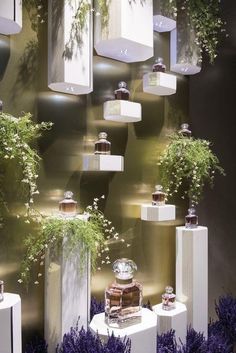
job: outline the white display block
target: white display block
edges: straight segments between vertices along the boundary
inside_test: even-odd
[[[176,1],[177,0],[166,1],[168,0],[154,0],[153,5],[153,15],[154,13],[153,20],[153,27],[154,31],[161,32],[168,32],[173,30],[176,26],[175,16],[175,12],[174,8],[177,6]]]
[[[152,72],[145,74],[143,77],[143,91],[147,93],[151,93],[152,94],[162,96],[172,95],[172,94],[176,93],[176,76],[174,75],[161,72]]]
[[[176,296],[177,300],[185,304],[187,308],[187,319],[188,325],[190,325],[198,332],[203,332],[206,338],[207,337],[208,325],[208,231],[207,227],[198,226],[196,229],[188,229],[184,227],[176,227]]]
[[[167,311],[162,309],[162,304],[158,304],[156,305],[152,308],[155,313],[156,313],[157,317],[157,331],[159,335],[160,335],[169,331],[172,329],[175,330],[175,334],[177,341],[178,342],[179,342],[179,338],[184,344],[186,340],[187,330],[187,310],[185,305],[181,303],[177,302],[176,303],[176,308],[172,310]]]
[[[10,35],[15,34],[20,32],[22,28],[22,0],[1,0],[0,3],[0,33],[6,35]]]
[[[83,171],[115,171],[120,172],[124,171],[124,158],[123,156],[113,155],[98,155],[88,154],[83,156]]]
[[[84,28],[78,30],[80,38],[78,39],[74,32],[71,35],[71,27],[77,9],[80,4],[80,0],[75,0],[71,2],[64,0],[58,3],[58,0],[50,0],[48,8],[48,86],[51,90],[75,95],[91,93],[93,89],[93,69],[92,65],[93,57],[93,34],[92,16],[91,11],[87,11],[87,13]],[[87,1],[91,6],[92,0]]]
[[[175,205],[168,205],[168,204],[161,206],[155,206],[151,204],[142,204],[141,207],[141,220],[148,221],[166,221],[175,220],[176,213],[176,209]]]
[[[102,15],[95,17],[95,29],[94,34],[95,48],[98,55],[100,55],[128,63],[134,62],[145,61],[153,56],[153,4],[152,0],[138,1],[109,0],[107,23],[104,24]],[[95,0],[95,7],[96,11],[102,14],[102,10],[99,9],[98,0]]]
[[[107,340],[109,335],[113,333],[115,337],[119,337],[123,338],[128,337],[131,341],[131,353],[156,353],[157,335],[157,318],[155,313],[148,309],[144,308],[142,310],[142,322],[125,328],[112,328],[108,326],[105,322],[105,314],[103,313],[95,315],[92,320],[90,324],[90,328],[94,333],[98,333],[101,339]]]
[[[162,33],[163,32],[169,32],[176,28],[176,21],[173,19],[160,15],[154,15],[153,18],[153,27],[154,31]]]
[[[0,353],[22,353],[22,335],[21,312],[21,299],[19,295],[10,293],[4,293],[4,300],[0,304]]]
[[[142,104],[123,100],[111,100],[104,103],[104,119],[106,120],[122,122],[136,122],[141,121],[142,110],[141,105]]]

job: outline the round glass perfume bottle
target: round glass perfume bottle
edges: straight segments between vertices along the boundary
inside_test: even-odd
[[[192,133],[189,129],[189,124],[185,123],[184,123],[182,124],[181,125],[181,129],[180,127],[179,134],[180,134],[184,137],[191,137],[191,133]]]
[[[115,99],[120,100],[129,100],[130,96],[130,92],[127,88],[127,83],[123,81],[121,81],[120,83],[119,81],[118,87],[119,87],[118,89],[114,91],[115,97]]]
[[[72,216],[77,214],[77,202],[73,200],[73,192],[69,191],[66,191],[64,194],[64,198],[63,200],[59,202],[59,208],[60,212],[64,215]]]
[[[163,58],[159,57],[155,60],[154,66],[153,64],[152,68],[153,72],[165,72],[166,70],[166,66],[163,61]]]
[[[142,287],[140,283],[133,279],[133,273],[137,270],[137,266],[133,261],[126,258],[122,258],[117,260],[113,263],[113,271],[115,274],[116,280],[106,289],[105,294],[105,321],[109,326],[114,327],[121,328],[136,324],[141,322],[142,298]]]
[[[4,281],[0,280],[0,301],[1,303],[4,299]]]
[[[99,140],[95,142],[95,152],[93,153],[97,154],[110,155],[111,153],[111,143],[107,140],[107,136],[108,136],[106,132],[100,132],[98,136]]]
[[[176,296],[173,292],[173,288],[171,286],[167,286],[165,289],[165,293],[162,296],[162,309],[165,310],[171,310],[175,309],[176,305]]]
[[[188,215],[185,216],[185,227],[188,228],[197,228],[198,224],[198,215],[197,217],[195,208],[192,207],[188,209]]]
[[[163,191],[163,187],[160,185],[156,185],[155,188],[155,192],[152,193],[152,205],[155,206],[161,206],[165,204],[165,199],[166,195]]]

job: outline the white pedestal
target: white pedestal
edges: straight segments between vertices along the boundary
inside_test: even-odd
[[[138,1],[110,0],[108,7],[108,20],[106,24],[102,23],[102,16],[95,16],[95,24],[94,39],[96,52],[100,55],[128,63],[135,62],[144,61],[153,56],[153,7],[152,0]],[[96,11],[102,13],[102,11],[98,5],[98,0],[96,0],[95,5]]]
[[[106,120],[122,122],[136,122],[141,121],[141,116],[142,112],[141,105],[142,104],[133,102],[122,100],[112,100],[104,103],[104,119]]]
[[[176,308],[172,310],[167,311],[162,309],[162,304],[158,304],[154,306],[153,306],[152,310],[156,313],[157,317],[157,331],[159,335],[163,333],[165,333],[171,330],[171,329],[175,330],[175,333],[177,342],[179,342],[179,338],[184,344],[186,340],[187,330],[187,310],[185,305],[181,303],[177,302],[176,303]]]
[[[153,18],[153,27],[154,31],[162,33],[165,32],[169,32],[176,28],[176,22],[174,19],[170,18],[167,17],[159,14],[160,15],[154,15]]]
[[[153,206],[152,204],[142,204],[141,207],[141,219],[147,221],[166,221],[175,220],[175,216],[176,210],[175,205],[173,205]]]
[[[90,328],[94,333],[98,333],[102,339],[107,340],[108,336],[113,332],[115,337],[120,337],[122,338],[127,337],[131,339],[131,353],[156,353],[157,326],[157,319],[156,314],[148,309],[142,308],[142,322],[138,324],[125,328],[120,329],[118,328],[110,328],[105,322],[105,314],[103,313],[94,316],[90,324]]]
[[[143,91],[147,93],[150,93],[155,95],[164,96],[171,95],[175,93],[176,93],[176,77],[175,75],[159,72],[152,72],[145,74],[143,77]]]
[[[124,158],[123,156],[113,155],[95,155],[89,154],[83,156],[83,171],[113,171],[122,172],[124,169]]]
[[[15,34],[20,32],[22,28],[22,0],[1,0],[0,3],[0,33],[6,35],[10,35]]]
[[[177,300],[185,304],[187,308],[187,315],[188,325],[190,325],[198,332],[203,332],[206,338],[207,336],[208,320],[208,228],[200,226],[195,229],[187,229],[184,227],[176,227],[176,294]]]
[[[4,300],[0,304],[0,353],[21,353],[22,349],[21,314],[21,300],[19,295],[8,293],[4,293]]]

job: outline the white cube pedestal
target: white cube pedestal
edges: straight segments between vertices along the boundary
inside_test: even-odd
[[[20,0],[1,0],[0,3],[0,33],[6,35],[10,35],[15,34],[20,32],[22,28],[22,1]]]
[[[22,353],[22,344],[21,311],[21,300],[19,295],[15,294],[8,293],[4,293],[4,300],[0,304],[0,353]]]
[[[177,302],[176,303],[176,308],[172,310],[167,311],[162,309],[162,304],[158,304],[156,305],[152,308],[155,313],[156,313],[157,317],[157,331],[159,335],[163,333],[165,333],[171,330],[171,329],[175,330],[175,334],[177,342],[179,342],[179,338],[184,344],[186,340],[187,330],[187,310],[185,305],[181,303]]]
[[[162,33],[165,32],[169,32],[176,28],[176,22],[174,19],[170,18],[167,17],[159,14],[160,15],[154,15],[153,18],[153,27],[154,31]]]
[[[95,155],[89,154],[83,156],[83,171],[113,171],[122,172],[124,169],[124,158],[123,156],[113,155]]]
[[[122,100],[112,100],[104,103],[104,119],[106,120],[122,122],[136,122],[141,121],[141,116],[142,112],[140,103],[138,103]]]
[[[175,220],[175,218],[176,210],[175,205],[168,205],[158,206],[154,206],[151,204],[142,204],[141,207],[141,220],[150,221],[166,221]]]
[[[161,72],[149,72],[151,73],[146,73],[143,77],[143,90],[144,92],[160,96],[164,96],[171,95],[175,93],[176,93],[176,76],[174,75]]]
[[[196,229],[188,229],[184,227],[176,227],[176,294],[177,300],[185,304],[187,308],[187,317],[188,325],[190,325],[198,332],[203,332],[206,338],[207,336],[208,322],[208,231],[207,227],[198,226]]]
[[[122,338],[127,337],[131,339],[131,353],[156,353],[157,326],[157,319],[156,314],[148,309],[142,308],[142,322],[138,324],[130,326],[126,328],[118,329],[120,328],[112,328],[108,326],[105,322],[105,314],[103,313],[94,316],[90,324],[90,328],[94,333],[98,333],[102,339],[107,340],[108,336],[113,333],[115,337],[120,337]]]

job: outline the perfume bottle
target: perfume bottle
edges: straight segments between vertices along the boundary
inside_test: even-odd
[[[142,286],[137,281],[133,279],[133,274],[137,267],[133,261],[126,258],[122,258],[117,260],[113,263],[113,272],[115,273],[116,281],[108,287],[105,292],[105,321],[109,326],[114,327],[121,328],[136,324],[141,322],[142,296]]]
[[[176,295],[173,292],[173,288],[170,286],[168,286],[165,288],[165,292],[166,293],[162,294],[162,309],[165,310],[170,310],[175,309],[176,305],[175,303],[176,299]]]
[[[95,152],[93,153],[97,154],[110,155],[111,153],[111,144],[108,140],[107,142],[107,136],[108,136],[106,132],[100,132],[98,136],[99,140],[95,142]]]
[[[64,194],[64,198],[63,200],[59,202],[59,208],[60,212],[64,215],[73,216],[71,215],[76,215],[77,211],[77,202],[73,200],[73,193],[70,191],[66,191]]]
[[[114,91],[115,97],[115,99],[120,100],[129,100],[130,95],[130,91],[127,88],[127,83],[123,81],[121,81],[120,83],[119,81],[118,87],[119,87],[118,89]]]
[[[4,299],[4,283],[1,279],[0,281],[0,301],[1,303]]]
[[[163,187],[160,185],[156,185],[155,187],[155,191],[156,192],[152,193],[152,205],[155,206],[160,206],[165,204],[165,199],[166,195],[163,191]]]
[[[191,131],[189,129],[189,124],[185,123],[181,124],[181,129],[179,130],[179,134],[180,134],[184,137],[191,137]]]
[[[197,228],[198,224],[198,215],[197,217],[195,208],[192,207],[188,209],[188,215],[185,216],[185,227],[188,228]]]
[[[166,66],[163,62],[163,58],[159,57],[155,60],[154,66],[153,64],[152,68],[153,72],[165,72],[166,70]]]

